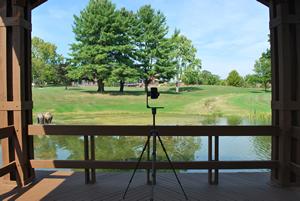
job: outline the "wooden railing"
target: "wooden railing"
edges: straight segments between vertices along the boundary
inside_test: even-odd
[[[16,171],[16,162],[14,161],[7,164],[3,164],[3,167],[0,168],[0,177],[1,177],[14,171]],[[6,128],[1,128],[0,131],[0,140],[2,140],[10,137],[14,137],[14,128],[15,127],[11,126]]]
[[[273,169],[278,167],[278,161],[267,160],[263,161],[259,160],[249,161],[219,161],[219,136],[278,136],[280,132],[277,127],[269,126],[156,126],[160,136],[207,136],[209,141],[208,157],[209,161],[193,161],[173,162],[175,169],[209,169],[209,182],[212,184],[218,184],[218,173],[219,169]],[[73,136],[83,136],[92,138],[90,146],[95,147],[93,137],[96,136],[148,136],[152,128],[151,126],[88,126],[82,125],[78,126],[70,125],[30,125],[28,131],[29,135],[36,136],[54,135]],[[95,160],[94,152],[93,148],[88,148],[89,144],[88,141],[85,141],[85,152],[85,156],[85,160],[32,160],[30,161],[33,168],[54,168],[91,169],[131,169],[135,168],[136,162],[128,161],[99,161]],[[156,169],[170,169],[170,165],[166,162],[157,162]],[[140,169],[151,169],[151,162],[141,162]],[[87,173],[86,178],[87,183],[91,180]],[[212,150],[213,142],[215,150]],[[214,170],[214,175],[212,174],[212,170]],[[88,157],[90,153],[92,157]],[[213,157],[213,151],[214,153],[214,160]]]

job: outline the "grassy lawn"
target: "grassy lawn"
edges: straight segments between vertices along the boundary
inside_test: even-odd
[[[54,116],[54,124],[151,124],[151,111],[145,107],[145,96],[143,88],[125,88],[126,92],[123,94],[118,93],[118,88],[106,88],[106,94],[95,94],[96,88],[94,87],[71,88],[65,91],[63,87],[50,87],[46,88],[33,88],[34,110],[34,115],[40,112],[51,112]],[[181,88],[181,94],[176,94],[174,88],[159,88],[161,95],[157,101],[151,102],[152,105],[164,106],[166,108],[159,111],[157,119],[157,124],[201,124],[201,118],[212,115],[221,116],[231,116],[250,117],[254,115],[270,118],[270,99],[271,93],[258,89],[241,88],[221,86],[196,86],[194,87],[187,87]]]

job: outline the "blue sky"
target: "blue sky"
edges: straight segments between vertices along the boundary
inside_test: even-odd
[[[203,68],[221,76],[224,79],[232,69],[236,69],[243,75],[251,73],[256,59],[269,47],[268,40],[269,29],[268,24],[269,20],[267,8],[255,0],[153,0],[112,0],[119,7],[125,7],[131,10],[137,10],[141,5],[150,4],[156,9],[160,9],[166,16],[171,33],[176,28],[180,29],[182,33],[192,40],[194,45],[198,51],[198,57],[202,60]],[[57,45],[59,53],[68,56],[69,46],[74,40],[74,36],[72,32],[73,14],[79,15],[80,10],[84,9],[89,0],[47,0],[49,1],[33,11],[33,36],[37,36],[42,38]]]

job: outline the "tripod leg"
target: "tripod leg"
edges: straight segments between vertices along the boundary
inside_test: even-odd
[[[163,143],[159,135],[157,135],[158,138],[165,154],[170,165],[177,180],[178,184],[179,184],[182,191],[184,195],[186,200],[188,200],[188,198],[180,181],[173,165],[173,164],[170,159]]]
[[[147,161],[150,162],[150,136],[148,136],[149,144],[148,142],[147,151]],[[151,184],[150,173],[150,169],[147,169],[147,184],[150,185]]]
[[[156,184],[156,166],[155,168],[156,160],[156,139],[157,133],[152,133],[153,138],[153,142],[152,157],[152,181],[151,192],[151,196],[150,201],[153,201],[154,199],[154,188]],[[151,131],[154,132],[156,131]]]
[[[128,184],[126,189],[123,195],[123,200],[124,200],[131,184],[137,170],[139,166],[142,159],[142,157],[149,143],[150,139],[150,137],[149,137],[146,142],[143,149],[141,154],[139,158],[133,173]]]

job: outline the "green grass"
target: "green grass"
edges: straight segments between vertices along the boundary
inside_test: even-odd
[[[104,94],[99,94],[95,93],[96,87],[71,88],[65,91],[63,87],[50,87],[46,88],[33,88],[34,110],[34,115],[40,112],[50,112],[54,114],[54,124],[151,124],[151,113],[145,106],[145,95],[142,88],[126,88],[126,92],[123,94],[118,93],[118,88],[106,88],[107,92]],[[254,89],[219,86],[197,86],[193,87],[185,87],[181,88],[181,93],[176,94],[174,88],[159,88],[161,95],[157,101],[151,102],[151,104],[165,107],[165,109],[159,111],[157,119],[157,124],[201,124],[202,118],[206,116],[216,115],[219,116],[233,116],[248,117],[259,116],[270,115],[270,92],[265,92],[260,89]]]

